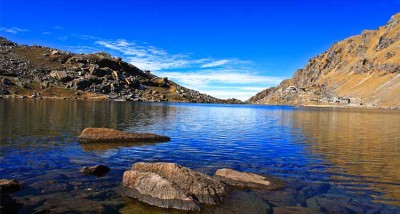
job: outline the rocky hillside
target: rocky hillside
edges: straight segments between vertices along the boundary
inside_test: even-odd
[[[375,30],[365,30],[359,35],[351,37],[336,43],[325,52],[309,60],[307,64],[303,69],[299,69],[291,79],[282,81],[279,86],[267,89],[259,93],[248,100],[251,103],[286,105],[334,105],[366,107],[400,108],[400,13],[393,16],[387,24]]]
[[[90,54],[76,54],[68,52],[40,46],[35,46],[19,45],[4,38],[0,37],[0,98],[53,98],[76,99],[109,99],[114,100],[183,102],[220,103],[240,103],[241,101],[234,99],[224,100],[215,98],[181,86],[171,81],[166,77],[162,78],[154,75],[149,71],[143,71],[119,58],[113,58],[108,54],[103,52]]]

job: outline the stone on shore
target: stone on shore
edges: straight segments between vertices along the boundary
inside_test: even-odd
[[[140,201],[153,205],[165,208],[172,208],[186,210],[201,210],[201,204],[215,205],[222,202],[228,197],[229,189],[224,183],[205,174],[198,172],[192,170],[173,163],[148,163],[138,162],[133,165],[131,170],[124,172],[123,185],[125,188],[125,195],[136,198]]]
[[[275,190],[280,189],[286,186],[285,182],[270,176],[264,176],[252,173],[235,171],[236,170],[226,169],[218,169],[214,176],[224,182],[235,187],[241,188],[256,189]]]
[[[78,137],[79,141],[84,142],[163,142],[171,140],[169,137],[150,133],[130,133],[108,128],[85,128],[82,132],[80,136]]]
[[[110,171],[109,167],[102,165],[97,165],[95,166],[88,167],[84,167],[79,171],[84,175],[89,175],[102,176],[106,174]]]

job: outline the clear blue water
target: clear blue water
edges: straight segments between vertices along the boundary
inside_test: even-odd
[[[321,108],[302,108],[279,106],[156,103],[111,102],[101,101],[33,100],[10,100],[2,99],[0,103],[0,118],[1,140],[0,159],[1,163],[0,174],[2,178],[17,179],[27,187],[12,196],[24,205],[20,212],[27,213],[48,208],[61,212],[74,210],[84,212],[100,210],[107,213],[118,212],[129,213],[139,209],[154,213],[164,211],[152,208],[130,199],[121,197],[119,191],[123,172],[137,161],[162,162],[173,162],[211,175],[219,168],[232,168],[237,170],[272,175],[289,182],[289,188],[272,194],[260,193],[263,198],[268,200],[275,206],[307,206],[307,199],[323,195],[327,197],[341,195],[348,197],[362,204],[372,204],[383,212],[395,213],[400,211],[400,145],[400,111]],[[151,132],[172,137],[171,142],[137,145],[133,144],[115,145],[93,144],[79,144],[76,138],[85,127],[108,127],[130,132]],[[105,164],[111,168],[110,173],[103,177],[81,176],[78,171],[82,166]]]

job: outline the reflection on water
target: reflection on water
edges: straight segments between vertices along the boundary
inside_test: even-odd
[[[105,150],[116,149],[124,147],[143,146],[154,145],[157,143],[153,142],[110,142],[94,143],[90,143],[82,142],[84,143],[80,143],[80,145],[83,149],[85,151],[98,151]]]
[[[400,200],[400,113],[395,111],[343,109],[306,109],[302,111],[294,111],[292,117],[291,126],[298,128],[305,137],[310,145],[310,152],[314,154],[323,154],[326,161],[331,163],[336,167],[327,169],[333,174],[332,179],[343,187],[356,191],[372,190],[385,194],[374,196],[378,200]],[[400,202],[396,201],[393,204],[397,204]]]
[[[294,206],[298,204],[305,206],[307,198],[323,194],[350,195],[358,201],[368,201],[373,200],[378,204],[390,204],[395,206],[396,211],[400,205],[400,121],[400,112],[375,110],[300,108],[272,106],[237,105],[185,104],[142,103],[95,101],[35,100],[14,100],[0,100],[0,159],[1,163],[0,176],[6,178],[13,178],[21,181],[28,187],[12,196],[25,203],[22,212],[30,212],[50,208],[62,212],[73,209],[78,212],[87,212],[88,206],[97,212],[134,212],[160,213],[160,209],[153,208],[120,196],[119,189],[123,172],[137,161],[157,161],[174,162],[211,175],[216,169],[226,167],[244,171],[273,175],[288,181],[290,188],[284,191],[264,194],[264,198],[280,204]],[[167,143],[135,144],[78,144],[76,137],[86,127],[105,127],[134,132],[150,132],[169,136],[173,139]],[[100,178],[80,175],[79,170],[82,166],[105,164],[111,168],[110,173]]]

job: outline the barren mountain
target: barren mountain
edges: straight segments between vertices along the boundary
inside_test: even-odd
[[[292,78],[282,81],[279,86],[266,89],[251,98],[247,101],[251,103],[285,105],[322,105],[368,107],[400,108],[400,12],[392,17],[386,25],[382,26],[375,30],[365,30],[359,35],[351,37],[336,43],[323,53],[309,60],[306,66],[302,69],[297,70]]]
[[[0,98],[53,98],[76,99],[92,99],[144,101],[150,101],[220,103],[241,103],[241,101],[234,99],[222,100],[184,87],[173,82],[166,77],[162,78],[154,75],[149,71],[143,71],[119,58],[115,58],[104,52],[89,54],[76,54],[68,52],[40,46],[35,46],[19,45],[4,38],[0,37]]]

